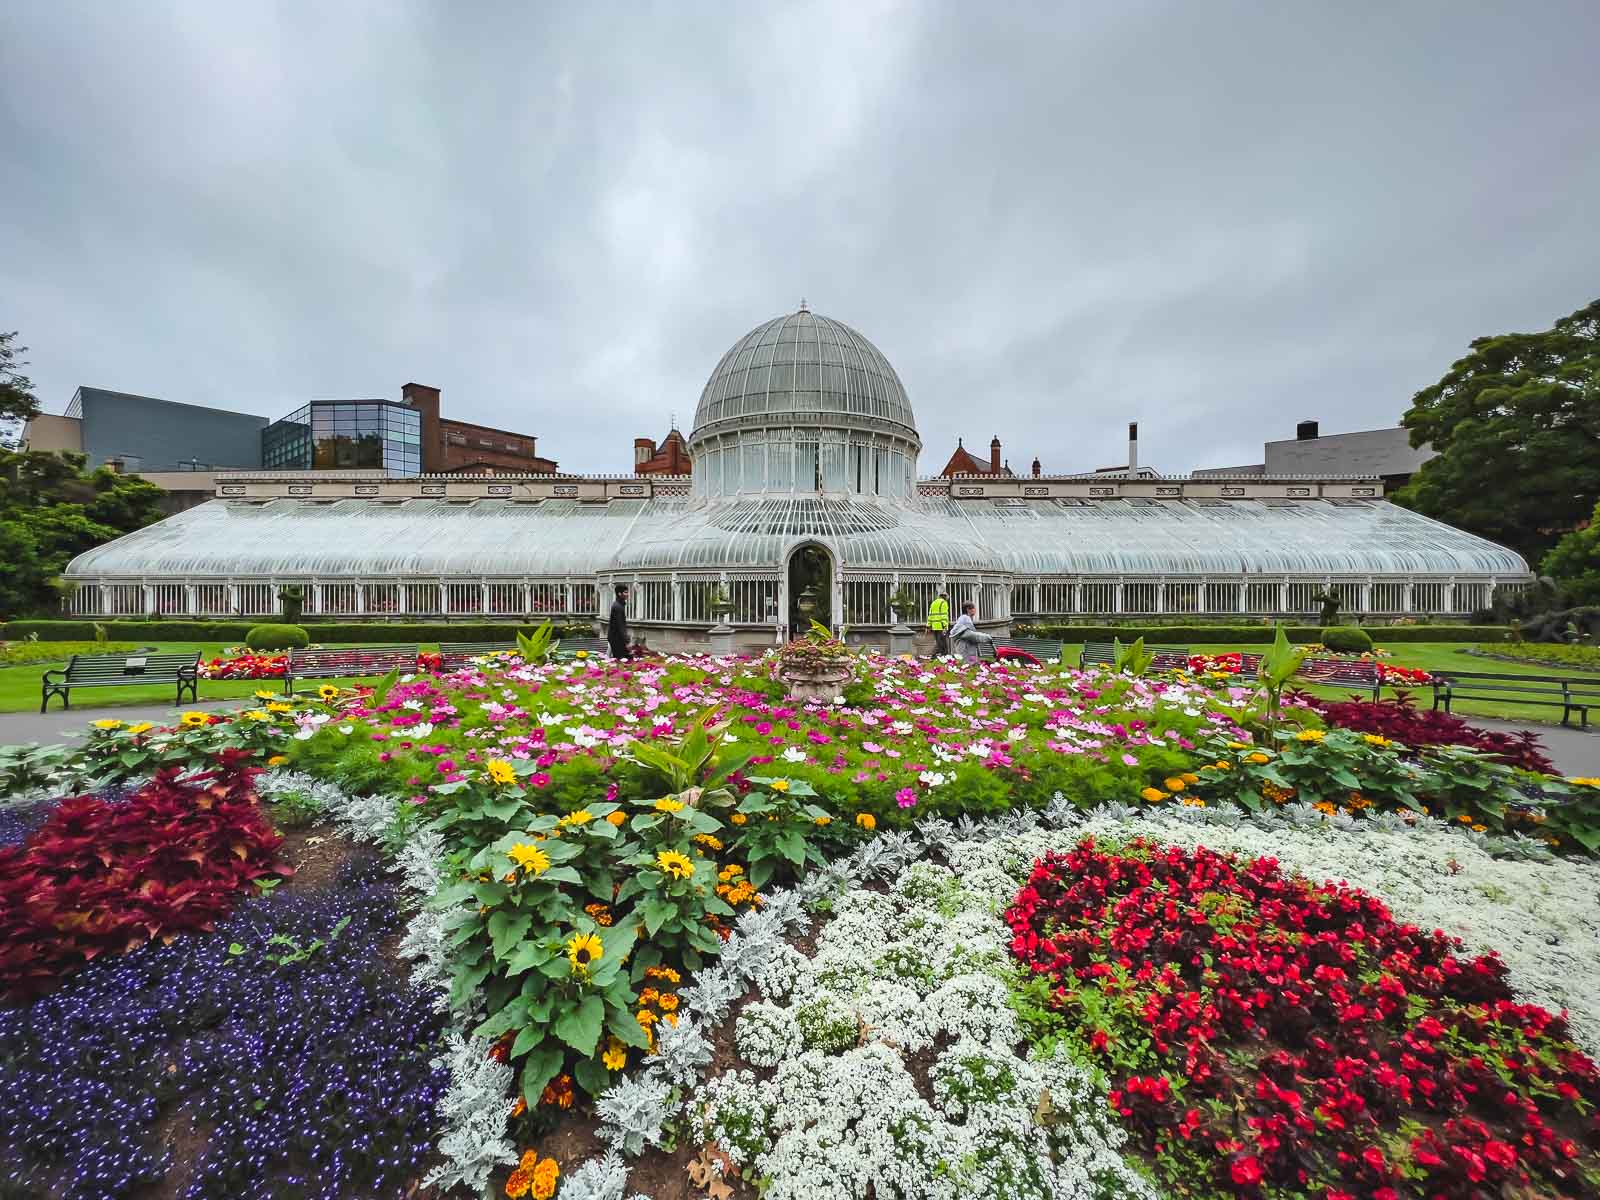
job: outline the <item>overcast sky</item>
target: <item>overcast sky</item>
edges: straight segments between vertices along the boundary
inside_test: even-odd
[[[565,470],[627,470],[633,437],[689,428],[702,385],[724,350],[753,326],[807,302],[873,339],[900,372],[920,422],[924,474],[939,470],[960,435],[979,452],[998,433],[1013,467],[1071,471],[1124,461],[1124,422],[1139,419],[1143,461],[1165,470],[1260,461],[1262,444],[1314,416],[1328,432],[1387,425],[1480,334],[1543,327],[1600,294],[1600,3],[1400,3],[833,4],[252,4],[7,0],[0,10],[0,326],[20,330],[45,410],[60,412],[79,383],[279,416],[311,397],[397,396],[408,379],[442,387],[447,415],[532,433]]]

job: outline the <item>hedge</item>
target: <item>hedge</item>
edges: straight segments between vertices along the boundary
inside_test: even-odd
[[[335,623],[302,621],[313,642],[321,644],[358,643],[513,642],[517,631],[532,633],[535,627],[513,622],[414,624],[386,623]],[[109,621],[99,622],[110,640],[150,642],[211,642],[242,645],[255,622],[161,621]],[[19,640],[37,634],[41,641],[93,641],[96,622],[57,620],[19,620],[0,625],[0,640]],[[594,637],[594,622],[556,625],[557,636]]]
[[[1067,643],[1122,641],[1128,643],[1142,636],[1151,644],[1176,645],[1207,644],[1271,644],[1276,632],[1272,625],[1154,626],[1144,627],[1130,626],[1047,625],[1016,625],[1017,635],[1058,639]],[[1406,642],[1501,642],[1507,640],[1508,629],[1504,626],[1426,625],[1364,626],[1378,645]],[[1285,626],[1289,640],[1300,643],[1318,643],[1323,633],[1320,626]]]

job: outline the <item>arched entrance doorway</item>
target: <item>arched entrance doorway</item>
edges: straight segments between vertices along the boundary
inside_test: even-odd
[[[834,583],[833,557],[824,546],[813,542],[797,546],[789,556],[786,575],[789,632],[792,638],[809,632],[811,619],[831,628],[833,623]]]

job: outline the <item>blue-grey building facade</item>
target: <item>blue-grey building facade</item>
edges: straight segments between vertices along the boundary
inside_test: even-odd
[[[81,421],[81,447],[93,467],[118,459],[129,472],[150,472],[219,469],[259,469],[261,462],[261,435],[269,420],[264,417],[91,387],[78,387],[64,415]]]

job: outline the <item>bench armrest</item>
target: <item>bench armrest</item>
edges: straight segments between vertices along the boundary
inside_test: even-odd
[[[43,682],[48,683],[62,681],[66,680],[68,673],[66,669],[58,668],[51,668],[44,671],[42,678]],[[60,680],[52,680],[51,676],[59,676]]]

